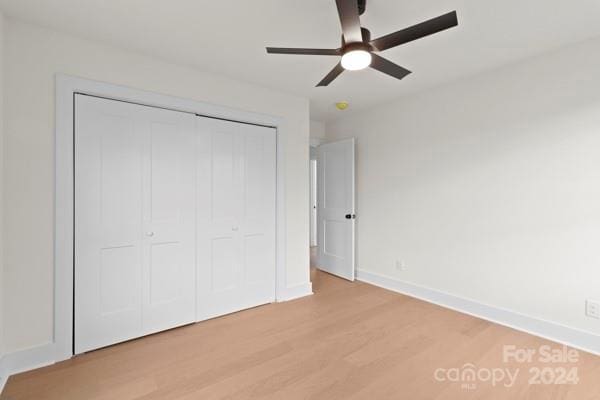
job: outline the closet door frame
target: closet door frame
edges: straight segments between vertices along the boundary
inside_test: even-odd
[[[285,301],[291,298],[311,294],[310,283],[300,295],[297,288],[291,292],[286,286],[285,243],[285,201],[284,172],[285,158],[284,145],[279,128],[284,120],[278,117],[248,112],[191,100],[184,99],[97,81],[57,74],[56,80],[55,175],[55,227],[54,260],[55,273],[54,296],[54,341],[48,345],[42,358],[48,363],[70,359],[74,353],[73,349],[74,265],[74,138],[75,94],[82,94],[195,114],[199,116],[216,118],[275,128],[276,132],[276,277],[275,297],[276,301]]]

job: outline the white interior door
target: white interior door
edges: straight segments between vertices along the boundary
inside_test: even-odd
[[[197,219],[198,261],[197,301],[198,321],[275,301],[275,272],[276,254],[275,250],[276,212],[276,129],[207,118],[199,117],[197,121],[198,143],[198,215]]]
[[[193,115],[82,95],[76,95],[75,149],[75,352],[80,353],[194,321],[195,301],[195,156],[194,151],[195,119]]]
[[[355,276],[355,179],[355,148],[354,139],[348,139],[342,141],[324,144],[318,147],[318,224],[319,268],[325,271],[349,280],[354,280]]]

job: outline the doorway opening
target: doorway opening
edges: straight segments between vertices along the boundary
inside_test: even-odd
[[[310,236],[309,240],[310,268],[310,278],[313,285],[313,292],[317,292],[320,288],[321,284],[318,263],[318,199],[318,144],[311,144],[310,148],[309,175],[309,202]]]

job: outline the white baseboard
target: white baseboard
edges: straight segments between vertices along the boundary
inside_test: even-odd
[[[6,383],[8,378],[8,374],[5,369],[4,366],[4,358],[0,356],[0,396]]]
[[[573,328],[521,314],[516,312],[480,303],[475,301],[403,281],[387,276],[363,270],[357,270],[357,280],[413,297],[447,308],[467,314],[518,330],[579,349],[600,356],[600,336]]]
[[[12,375],[53,364],[56,356],[55,346],[52,342],[46,344],[4,355],[0,361],[0,394],[8,378]]]
[[[313,294],[312,287],[312,282],[307,282],[309,283],[305,283],[288,287],[286,288],[285,292],[280,295],[277,300],[279,302],[288,301],[292,300],[311,295]]]

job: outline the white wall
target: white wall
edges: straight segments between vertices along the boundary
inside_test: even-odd
[[[357,211],[358,269],[409,282],[595,334],[600,334],[600,321],[584,316],[585,298],[600,299],[600,76],[600,43],[598,39],[429,91],[376,110],[359,113],[327,126],[328,139],[356,136],[357,140]],[[396,259],[405,264],[405,272],[396,268]]]
[[[287,286],[291,288],[309,283],[307,202],[308,195],[309,109],[307,100],[180,66],[104,45],[68,36],[11,20],[6,20],[5,63],[6,72],[5,93],[5,182],[4,225],[5,249],[5,342],[7,352],[44,344],[52,340],[53,322],[53,230],[54,148],[54,75],[58,72],[215,104],[281,117],[285,119],[281,132],[285,144],[286,160]]]
[[[315,120],[310,119],[310,138],[313,139],[324,140],[326,136],[325,125],[325,123]]]

